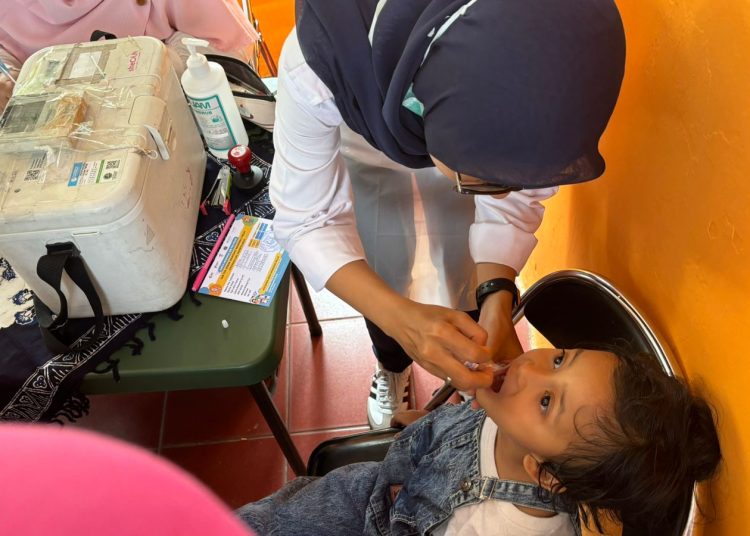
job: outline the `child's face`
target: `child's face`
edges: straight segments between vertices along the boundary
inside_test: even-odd
[[[588,425],[594,423],[597,415],[611,412],[614,401],[612,377],[618,361],[614,355],[608,352],[576,349],[571,350],[537,349],[521,355],[512,362],[499,392],[495,393],[490,389],[479,389],[476,394],[478,403],[497,424],[506,440],[512,440],[520,449],[546,460],[562,454],[570,443],[580,438],[580,433],[585,434]]]

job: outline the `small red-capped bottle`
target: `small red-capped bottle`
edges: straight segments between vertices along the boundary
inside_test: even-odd
[[[258,192],[264,186],[264,176],[262,171],[259,167],[251,165],[252,153],[248,146],[242,145],[236,145],[229,150],[228,157],[229,164],[232,168],[232,183],[235,187],[248,194]]]

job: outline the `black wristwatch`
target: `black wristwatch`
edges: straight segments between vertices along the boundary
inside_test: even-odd
[[[509,291],[512,295],[512,306],[514,310],[519,302],[519,292],[513,280],[506,278],[496,278],[484,282],[477,287],[476,292],[476,297],[477,309],[480,310],[484,301],[489,295],[499,291]]]

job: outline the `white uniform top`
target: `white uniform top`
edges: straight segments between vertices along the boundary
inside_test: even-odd
[[[535,517],[521,511],[508,501],[486,500],[480,503],[458,508],[451,517],[434,531],[434,536],[483,536],[487,535],[506,536],[573,536],[575,533],[568,514],[557,514],[551,517]],[[495,442],[498,431],[497,425],[489,418],[485,418],[480,439],[480,471],[483,477],[499,478],[495,461]]]
[[[367,259],[373,269],[395,290],[406,296],[413,294],[411,274],[416,244],[415,217],[419,217],[420,205],[413,200],[421,198],[432,261],[437,270],[443,293],[434,303],[465,310],[474,309],[474,262],[502,263],[520,271],[536,244],[534,234],[542,220],[544,209],[540,202],[557,192],[557,187],[515,192],[500,200],[487,196],[463,196],[451,190],[451,182],[434,168],[412,170],[392,161],[345,125],[330,91],[306,63],[294,30],[285,42],[280,59],[274,140],[275,150],[270,185],[270,196],[276,211],[273,228],[276,237],[315,289],[320,290],[338,269],[352,261]]]

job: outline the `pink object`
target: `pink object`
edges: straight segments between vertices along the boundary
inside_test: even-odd
[[[0,44],[22,63],[34,52],[48,46],[88,41],[93,31],[100,30],[115,34],[119,37],[148,35],[163,40],[167,39],[177,31],[208,40],[214,48],[227,52],[243,49],[257,41],[258,35],[234,0],[103,0],[3,0],[0,12]]]
[[[212,250],[211,251],[207,260],[199,272],[194,281],[192,288],[191,287],[192,292],[197,292],[206,275],[207,272],[217,252],[224,240],[235,219],[235,214],[231,214],[228,218]]]
[[[0,429],[0,472],[3,484],[0,488],[0,534],[25,536],[49,534],[91,536],[159,535],[164,536],[246,536],[254,534],[217,497],[187,473],[147,451],[93,433],[47,425],[23,425],[1,424]]]

